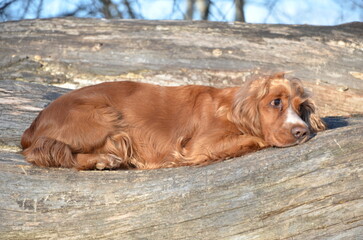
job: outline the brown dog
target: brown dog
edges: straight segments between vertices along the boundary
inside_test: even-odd
[[[283,74],[277,74],[272,76],[262,77],[246,83],[241,87],[219,89],[205,86],[195,86],[165,87],[142,83],[128,82],[115,82],[105,83],[76,90],[64,95],[53,102],[41,112],[22,136],[23,153],[27,161],[40,166],[85,169],[111,169],[124,168],[152,169],[157,168],[207,164],[229,158],[238,156],[270,146],[284,147],[306,142],[311,133],[325,129],[325,125],[315,113],[315,106],[304,90],[300,81],[296,79],[290,80],[285,79]]]

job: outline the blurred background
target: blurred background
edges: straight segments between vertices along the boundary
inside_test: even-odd
[[[124,19],[169,20],[199,20],[222,21],[238,21],[250,23],[260,23],[330,25],[335,25],[355,21],[363,21],[363,0],[0,0],[0,21],[10,21],[24,19],[64,17],[70,16],[81,17]]]

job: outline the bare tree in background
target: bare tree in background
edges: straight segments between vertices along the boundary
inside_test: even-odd
[[[185,16],[186,21],[187,20],[192,20],[193,18],[195,6],[195,0],[187,0],[187,8]]]
[[[110,0],[91,0],[87,1],[73,1],[77,4],[74,10],[64,10],[54,17],[76,16],[77,17],[101,17],[109,19],[115,18],[142,19],[142,15],[138,12],[139,6],[138,0],[122,0],[117,2]],[[44,0],[0,0],[0,19],[3,21],[24,19],[30,15],[34,18],[41,18],[44,11],[46,11],[48,6],[46,4]]]
[[[64,17],[68,16],[83,17],[101,17],[109,19],[115,18],[124,19],[143,19],[141,12],[142,3],[141,5],[138,0],[121,0],[117,1],[113,0],[90,0],[86,1],[72,1],[77,6],[71,10],[60,10],[60,13],[56,16],[51,17]],[[47,9],[46,1],[42,0],[0,0],[0,20],[4,21],[13,20],[18,20],[26,18],[38,18],[42,17]],[[211,17],[211,7],[217,8],[215,2],[219,0],[172,0],[173,8],[172,17],[181,13],[184,19],[190,20],[195,19],[209,20]],[[237,21],[245,21],[243,9],[244,0],[229,0],[230,2],[235,4],[236,12],[235,16]],[[217,15],[212,16],[217,20],[222,21],[227,20],[226,17],[227,14],[225,9],[217,9]],[[185,10],[180,7],[185,1],[187,7]],[[21,9],[21,11],[13,9]]]
[[[102,4],[102,8],[100,9],[103,14],[105,18],[109,19],[116,18],[123,18],[123,16],[121,12],[120,12],[115,4],[113,4],[111,0],[100,0],[100,1]]]
[[[263,5],[264,7],[268,9],[268,14],[263,18],[265,23],[272,19],[270,17],[274,18],[277,22],[286,23],[296,23],[299,16],[289,14],[281,8],[281,0],[262,0],[259,5]],[[336,4],[341,9],[339,18],[335,19],[335,24],[339,24],[345,20],[350,18],[346,15],[351,14],[344,10],[350,9],[353,10],[358,10],[360,13],[360,18],[363,19],[363,0],[348,0],[344,1],[340,0],[332,0],[331,3],[332,5]],[[312,5],[309,5],[309,10],[305,10],[305,14],[311,10],[316,6]]]
[[[142,7],[141,0],[73,0],[75,1],[68,0],[68,2],[73,4],[73,9],[60,9],[58,14],[54,16],[45,15],[49,10],[48,1],[44,0],[0,0],[0,21],[18,20],[26,18],[57,17],[75,16],[76,17],[99,17],[111,19],[113,18],[124,19],[144,19],[142,12]],[[268,13],[264,21],[266,23],[270,17],[273,17],[283,24],[287,20],[292,23],[296,20],[296,16],[289,16],[284,10],[279,8],[278,4],[282,2],[281,0],[170,0],[164,4],[171,3],[173,9],[169,15],[168,19],[186,19],[190,20],[195,19],[225,21],[231,10],[234,9],[234,21],[246,22],[244,8],[247,3],[263,7],[268,9]],[[363,4],[362,0],[349,0],[345,1],[337,0],[332,0],[342,9],[340,19],[337,19],[337,23],[346,18],[346,13],[343,9],[360,9],[362,20],[363,18]],[[63,0],[60,4],[66,4],[67,0]],[[146,0],[150,3],[153,3],[153,0]],[[223,7],[228,5],[232,7]]]
[[[186,20],[191,20],[196,18],[194,18],[194,14],[196,11],[196,6],[202,20],[207,20],[210,18],[211,14],[210,10],[212,6],[215,6],[215,1],[209,0],[187,0],[187,7],[185,17]],[[235,10],[235,21],[238,21],[245,22],[244,6],[245,2],[244,0],[231,0],[234,4]],[[219,9],[220,15],[222,15],[222,20],[225,20],[225,15],[227,14],[222,11],[224,10]]]
[[[85,16],[90,17],[98,16],[109,19],[118,19],[129,18],[127,19],[143,18],[140,14],[136,14],[136,9],[135,4],[139,3],[136,1],[125,0],[119,1],[118,3],[114,3],[114,1],[110,0],[90,0],[91,3],[84,2],[77,7],[74,11],[63,14],[69,16],[75,16],[80,13],[83,13]]]
[[[237,21],[246,22],[245,19],[244,9],[243,9],[245,2],[244,0],[235,0],[235,20]]]
[[[348,7],[351,9],[361,9],[360,14],[360,16],[363,20],[363,1],[361,0],[352,0],[348,1],[334,0],[336,3],[336,4],[340,5],[341,8]],[[344,13],[342,10],[340,18],[343,19],[345,18]]]
[[[200,15],[202,20],[208,20],[210,13],[209,11],[211,2],[210,0],[187,0],[187,8],[185,16],[185,19],[190,20],[192,20],[195,10],[195,6],[197,5]]]

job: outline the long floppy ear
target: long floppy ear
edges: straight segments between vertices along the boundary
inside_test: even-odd
[[[270,78],[265,76],[260,78],[251,80],[245,83],[237,93],[234,100],[232,114],[233,118],[233,122],[237,125],[239,129],[242,133],[259,137],[262,137],[262,134],[260,124],[260,119],[258,105],[260,101],[268,92],[268,86]]]
[[[327,128],[325,123],[324,122],[316,113],[316,108],[314,103],[311,99],[307,98],[300,106],[300,111],[301,117],[308,125],[311,131],[315,132],[319,132],[324,130]]]

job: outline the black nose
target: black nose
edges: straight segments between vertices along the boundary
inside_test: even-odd
[[[308,134],[308,129],[306,127],[296,126],[298,127],[293,127],[291,131],[293,136],[298,140],[305,138]]]

